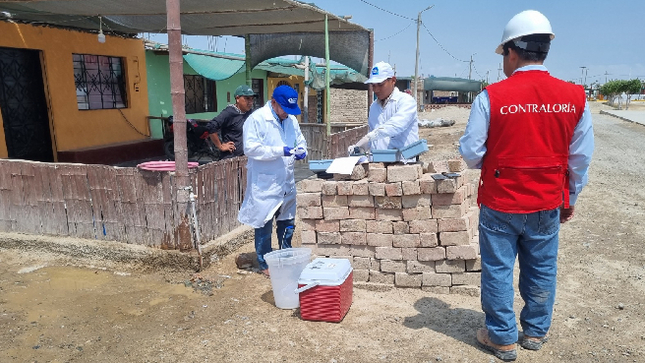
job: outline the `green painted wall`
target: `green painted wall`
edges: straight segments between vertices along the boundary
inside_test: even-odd
[[[146,51],[146,65],[148,85],[149,103],[149,108],[150,116],[165,117],[172,115],[172,106],[170,90],[169,58],[167,54],[156,54],[152,51]],[[221,81],[216,81],[217,111],[213,112],[192,114],[187,114],[186,118],[210,120],[218,114],[229,104],[234,102],[234,91],[240,85],[246,83],[246,77],[244,72],[233,75],[231,78]],[[150,122],[151,138],[162,138],[163,136],[161,120],[151,119]],[[255,70],[252,73],[252,78],[264,79],[264,100],[267,101],[267,71]],[[198,74],[184,61],[184,74],[189,74],[193,75]]]

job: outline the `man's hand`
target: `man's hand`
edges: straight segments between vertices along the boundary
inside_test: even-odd
[[[234,152],[236,148],[234,142],[230,141],[229,142],[221,144],[220,143],[219,149],[220,151],[225,152]]]
[[[302,147],[298,147],[294,149],[294,152],[295,160],[300,160],[304,159],[307,155],[306,150]]]
[[[560,208],[560,223],[564,223],[572,219],[574,215],[574,206],[570,205],[569,209],[565,209],[563,205]]]
[[[358,141],[355,145],[351,145],[348,149],[348,154],[350,154],[354,153],[355,148],[358,147],[359,149],[366,150],[364,151],[369,150],[369,144],[370,138],[366,135]]]
[[[294,149],[287,146],[284,146],[283,150],[284,152],[283,156],[292,156],[294,153]]]

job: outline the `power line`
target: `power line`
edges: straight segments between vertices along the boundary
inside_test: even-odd
[[[401,33],[411,26],[414,23],[409,23],[407,26],[398,32],[391,35],[387,37],[377,40],[374,41],[376,42],[386,40],[391,38]]]
[[[468,61],[459,59],[450,53],[434,36],[425,25],[426,24],[421,24],[428,33],[441,49],[454,59],[458,61],[467,63]]]
[[[360,0],[360,1],[377,9],[395,16],[410,20],[415,21],[417,20],[398,14],[385,9],[379,7],[364,0]]]

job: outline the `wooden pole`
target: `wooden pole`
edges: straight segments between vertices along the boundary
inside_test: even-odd
[[[183,61],[180,18],[180,0],[166,0],[167,16],[167,26],[172,105],[174,121],[173,129],[175,160],[175,181],[177,209],[178,215],[174,218],[175,231],[174,235],[176,246],[181,250],[191,250],[193,247],[188,214],[188,206],[190,190],[190,179],[188,174],[187,157],[185,102],[185,96],[183,76]]]
[[[325,15],[325,46],[326,68],[326,75],[325,86],[326,94],[325,111],[327,136],[331,135],[330,105],[330,57],[329,40],[328,17],[329,16]]]

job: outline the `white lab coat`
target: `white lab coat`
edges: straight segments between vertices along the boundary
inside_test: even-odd
[[[280,214],[277,220],[286,220],[296,218],[296,191],[294,173],[294,156],[284,157],[284,146],[307,148],[306,141],[301,132],[296,118],[291,115],[281,123],[273,116],[270,101],[261,108],[253,112],[246,120],[243,127],[243,135],[244,153],[248,157],[247,170],[247,185],[243,203],[238,215],[238,221],[256,228],[263,227],[274,215],[280,207]]]
[[[405,147],[419,140],[418,127],[417,104],[413,97],[406,93],[400,91],[395,87],[390,97],[383,107],[379,100],[374,101],[370,107],[368,122],[370,132],[376,130],[376,137],[370,143],[371,150],[400,149]]]

